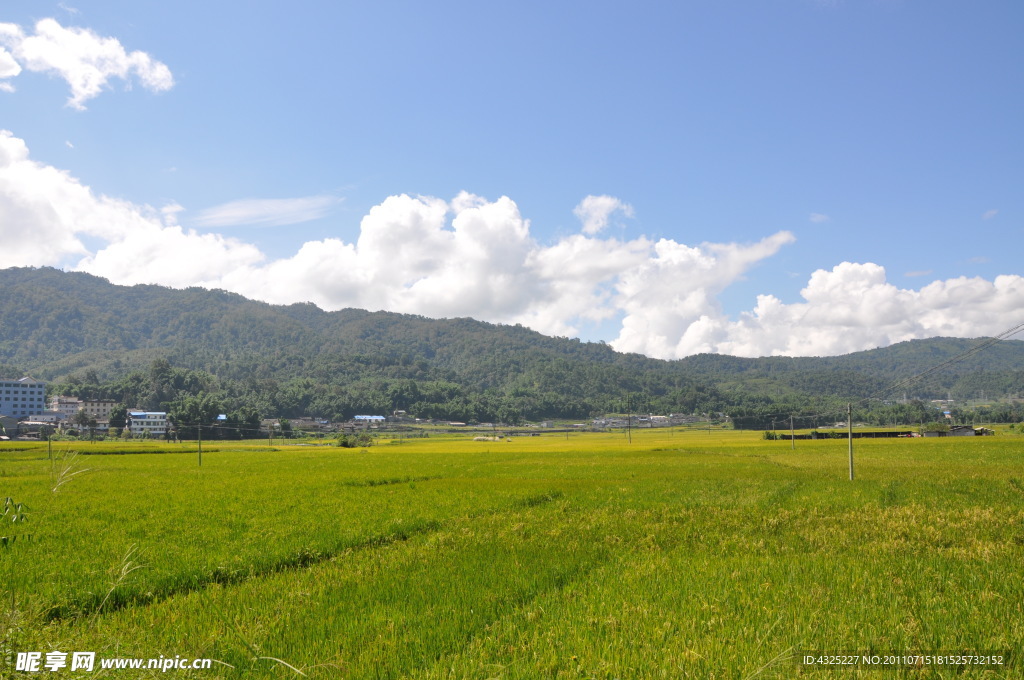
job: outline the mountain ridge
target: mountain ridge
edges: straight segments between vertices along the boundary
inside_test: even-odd
[[[19,371],[60,384],[106,384],[163,360],[175,368],[214,375],[225,393],[256,390],[259,382],[314,384],[307,389],[339,395],[360,384],[359,391],[393,396],[318,405],[323,413],[336,416],[358,407],[411,408],[417,394],[406,382],[450,392],[443,401],[492,403],[482,409],[495,416],[494,403],[516,403],[519,414],[579,416],[620,407],[623,394],[647,395],[646,407],[681,411],[688,407],[709,409],[751,400],[873,396],[899,379],[916,375],[977,345],[979,339],[941,338],[910,341],[836,357],[775,357],[747,358],[707,353],[670,361],[617,352],[605,344],[545,336],[526,327],[495,324],[467,318],[433,319],[415,315],[348,309],[327,312],[310,303],[274,305],[222,290],[197,288],[173,289],[152,285],[118,286],[94,275],[46,268],[0,269],[0,286],[7,304],[0,327],[0,372]],[[994,397],[1024,393],[1024,341],[1007,340],[966,359],[909,391],[911,396],[934,398],[971,390]],[[395,397],[396,390],[412,393],[409,398]]]

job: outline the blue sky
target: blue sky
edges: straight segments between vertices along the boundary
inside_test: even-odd
[[[0,15],[0,213],[5,265],[57,266],[90,271],[116,282],[217,286],[276,303],[310,300],[329,310],[348,306],[526,324],[546,333],[604,340],[619,349],[668,358],[706,351],[745,355],[845,353],[917,337],[991,335],[1020,322],[1024,291],[1021,273],[1024,88],[1024,5],[1012,1],[814,0],[657,2],[375,2],[49,2],[8,0]]]

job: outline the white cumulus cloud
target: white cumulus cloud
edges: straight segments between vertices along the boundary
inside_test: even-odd
[[[181,206],[169,205],[161,216],[155,209],[96,194],[66,172],[32,160],[26,143],[7,130],[0,130],[0,238],[5,266],[54,266],[77,262],[77,267],[109,278],[116,283],[148,282],[184,286],[215,280],[239,266],[256,264],[263,257],[254,246],[215,235],[199,235],[174,225],[174,215]],[[86,236],[105,244],[91,252],[83,243]]]
[[[16,76],[21,73],[21,67],[10,53],[0,46],[0,78],[8,78]]]
[[[2,47],[0,47],[0,91],[11,93],[15,91],[14,85],[5,80],[19,75],[23,71],[21,67],[14,58],[12,54]],[[5,24],[0,24],[0,45],[4,38],[7,33],[4,29]]]
[[[62,26],[56,19],[48,18],[36,22],[34,34],[28,34],[18,25],[6,23],[0,25],[0,77],[11,77],[20,74],[22,69],[59,76],[69,84],[71,95],[66,103],[73,108],[81,110],[85,108],[84,102],[97,96],[115,78],[128,81],[135,77],[145,88],[156,92],[168,90],[174,85],[173,75],[167,66],[141,51],[128,52],[117,38],[103,37],[88,29]]]
[[[716,294],[743,275],[754,264],[794,239],[785,231],[753,245],[705,244],[694,248],[665,238],[656,243],[644,237],[627,241],[575,234],[548,244],[537,243],[514,201],[504,196],[493,202],[465,192],[449,202],[431,197],[392,196],[371,210],[361,223],[359,238],[351,244],[335,239],[306,243],[295,256],[270,263],[256,273],[248,271],[227,277],[221,286],[246,295],[281,303],[303,298],[330,310],[348,306],[421,314],[433,317],[469,316],[495,322],[520,323],[552,335],[576,335],[582,322],[602,322],[625,313],[629,330],[617,341],[626,350],[668,356],[680,351],[677,340],[668,336],[704,310],[717,308]],[[652,323],[664,321],[666,308],[673,322],[659,335],[651,331]],[[647,308],[661,311],[647,316]]]
[[[158,209],[99,195],[66,172],[32,160],[25,142],[0,130],[0,234],[4,266],[66,266],[100,275],[120,284],[153,283],[177,287],[196,285],[221,288],[275,303],[311,301],[326,309],[353,307],[445,317],[468,316],[494,322],[523,324],[550,335],[575,335],[586,322],[621,322],[614,348],[669,359],[704,351],[746,356],[840,354],[922,337],[992,335],[1018,320],[1024,305],[1024,278],[1011,274],[990,280],[963,277],[929,283],[918,289],[902,289],[888,282],[884,268],[874,263],[845,263],[813,272],[798,302],[786,303],[771,294],[759,295],[752,309],[733,317],[723,312],[718,296],[755,266],[795,240],[784,230],[752,243],[704,243],[693,246],[670,239],[615,239],[584,232],[541,244],[511,197],[491,200],[465,192],[448,201],[434,197],[399,195],[388,197],[364,216],[355,242],[332,238],[304,243],[292,256],[269,260],[252,244],[215,233],[198,233],[177,223],[184,208],[173,202]]]
[[[617,285],[617,306],[626,312],[619,335],[611,344],[619,351],[636,352],[660,358],[676,358],[700,352],[717,352],[719,343],[725,340],[721,333],[701,331],[710,324],[720,323],[725,319],[718,302],[718,294],[742,276],[753,264],[774,254],[783,246],[795,240],[791,233],[782,231],[753,244],[704,244],[694,247],[663,239],[655,244],[653,256],[636,268],[621,273]]]
[[[574,208],[574,214],[581,220],[583,232],[588,235],[596,235],[606,228],[612,214],[619,212],[626,217],[633,217],[634,213],[632,206],[623,202],[617,198],[606,195],[588,195]]]
[[[1013,275],[998,276],[994,281],[964,277],[931,283],[918,290],[898,288],[887,281],[884,268],[876,264],[843,262],[829,270],[816,270],[802,292],[803,302],[786,304],[771,295],[760,295],[754,309],[733,320],[720,317],[708,319],[687,331],[720,353],[742,356],[819,356],[843,354],[888,345],[906,340],[939,336],[975,337],[1000,333],[1024,306],[1024,277]]]
[[[351,306],[407,312],[440,317],[473,315],[485,308],[491,320],[511,321],[537,293],[538,284],[523,265],[536,246],[515,203],[506,197],[492,202],[464,193],[451,202],[429,197],[392,196],[371,210],[361,221],[359,239],[350,245],[334,238],[304,244],[295,256],[270,263],[258,277],[242,274],[227,281],[241,292],[280,302],[306,299],[329,309]]]
[[[168,226],[153,218],[143,220],[133,228],[118,235],[106,246],[77,263],[76,269],[98,274],[116,283],[129,284],[148,282],[179,288],[191,286],[220,287],[220,281],[228,274],[256,265],[264,259],[262,254],[255,246],[214,234],[199,234],[176,225]]]

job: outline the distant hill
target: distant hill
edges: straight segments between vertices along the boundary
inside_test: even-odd
[[[165,403],[167,391],[117,383],[132,373],[151,375],[156,364],[194,373],[189,380],[231,404],[247,404],[266,413],[339,417],[358,412],[406,409],[423,416],[496,418],[585,417],[591,413],[625,410],[625,394],[632,394],[630,408],[637,411],[682,412],[765,408],[765,404],[827,398],[852,398],[878,394],[898,379],[921,372],[974,346],[978,341],[948,338],[914,341],[838,357],[750,359],[707,354],[670,362],[616,352],[604,344],[545,336],[521,326],[502,326],[469,319],[434,320],[418,316],[348,309],[328,313],[310,304],[272,305],[223,291],[194,288],[178,290],[149,285],[117,286],[95,276],[46,268],[0,269],[3,310],[0,326],[0,374],[29,374],[75,389],[99,391],[110,397]],[[1004,341],[907,390],[910,397],[985,396],[992,398],[1024,392],[1024,341]],[[134,389],[129,397],[113,392]]]
[[[921,374],[976,347],[983,339],[934,338],[902,342],[887,347],[832,357],[772,357],[752,359],[710,354],[692,356],[681,361],[696,376],[711,378],[718,384],[740,384],[754,380],[765,380],[808,394],[850,396],[868,396],[883,391],[897,381]],[[1024,394],[1024,340],[1005,340],[963,359],[892,396],[902,397],[905,391],[910,396],[942,398],[953,392],[962,398],[981,396],[982,392],[991,397]]]

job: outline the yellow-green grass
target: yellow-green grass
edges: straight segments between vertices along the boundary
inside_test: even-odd
[[[45,450],[0,450],[0,494],[28,504],[33,538],[0,549],[0,573],[11,574],[5,605],[7,650],[82,649],[105,656],[207,656],[231,665],[177,677],[293,677],[280,658],[312,678],[397,678],[858,677],[858,671],[806,671],[790,659],[800,650],[894,652],[1020,650],[1024,637],[1024,451],[1016,437],[855,440],[856,481],[848,481],[846,440],[762,441],[759,433],[640,430],[629,444],[624,434],[557,434],[481,443],[462,437],[403,441],[362,450],[240,443],[205,452],[200,469],[193,442],[182,453],[76,457],[68,473],[88,469],[51,491],[66,462],[50,465]],[[1024,666],[1007,669],[915,672],[909,677],[1019,677]]]

